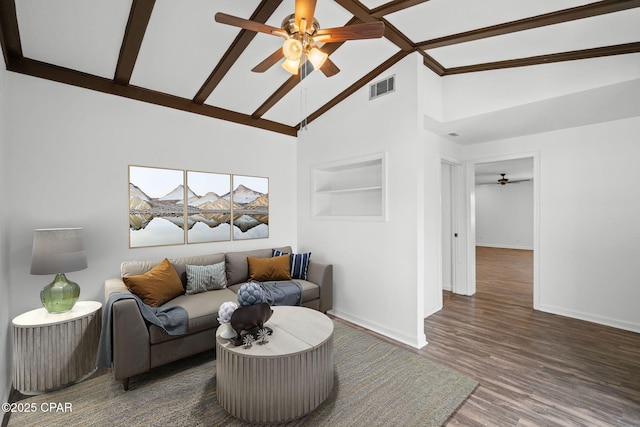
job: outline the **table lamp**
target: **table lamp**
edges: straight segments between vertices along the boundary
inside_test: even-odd
[[[87,268],[87,259],[82,237],[82,228],[58,228],[54,229],[34,229],[34,234],[31,269],[31,274],[38,275],[56,274],[55,279],[41,290],[40,297],[43,305],[49,313],[62,313],[71,310],[80,296],[80,288],[78,284],[67,279],[64,273],[76,271]]]

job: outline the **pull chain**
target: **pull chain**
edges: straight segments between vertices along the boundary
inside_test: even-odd
[[[307,90],[306,86],[303,82],[307,75],[307,61],[301,66],[301,70],[300,74],[301,78],[300,87],[300,102],[301,116],[302,118],[300,122],[300,130],[307,130],[307,114],[306,116],[307,108]]]

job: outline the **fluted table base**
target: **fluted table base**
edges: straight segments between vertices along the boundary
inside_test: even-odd
[[[70,312],[59,314],[50,314],[43,308],[35,310],[16,317],[13,321],[14,375],[14,388],[24,394],[35,394],[59,388],[82,380],[96,369],[96,358],[101,326],[101,303],[89,301],[77,302]]]
[[[218,400],[222,407],[237,418],[250,422],[270,423],[287,421],[304,416],[314,410],[326,399],[333,388],[334,371],[333,360],[333,323],[327,316],[314,310],[298,307],[273,307],[274,313],[267,325],[273,329],[273,334],[267,344],[261,345],[254,344],[251,348],[236,347],[227,340],[217,336],[217,392]]]

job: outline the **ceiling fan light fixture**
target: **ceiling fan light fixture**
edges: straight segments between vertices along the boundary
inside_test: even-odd
[[[313,46],[310,50],[307,56],[309,61],[310,61],[314,68],[316,70],[320,69],[327,59],[329,54],[324,53],[319,49]]]
[[[282,49],[283,53],[286,59],[292,61],[299,61],[302,54],[303,48],[302,42],[295,38],[289,38],[285,40]]]
[[[284,69],[288,72],[293,75],[297,75],[300,67],[300,59],[293,60],[287,59],[285,59],[282,63],[281,65],[283,69]]]

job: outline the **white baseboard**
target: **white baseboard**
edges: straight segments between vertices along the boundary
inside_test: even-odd
[[[575,310],[543,304],[538,309],[545,312],[586,321],[612,327],[637,333],[640,333],[640,324],[618,319],[615,319],[604,316],[600,316]]]
[[[387,326],[345,313],[335,309],[327,312],[334,316],[375,332],[402,343],[418,349],[424,347],[427,343],[424,333],[422,334],[419,340],[403,331],[399,331],[394,329],[388,328]]]
[[[442,303],[441,303],[434,306],[427,308],[425,308],[424,317],[426,318],[440,311],[443,307]]]
[[[527,250],[533,250],[533,246],[522,246],[508,245],[488,244],[476,244],[476,246],[481,247],[499,248],[504,249],[508,249]]]

